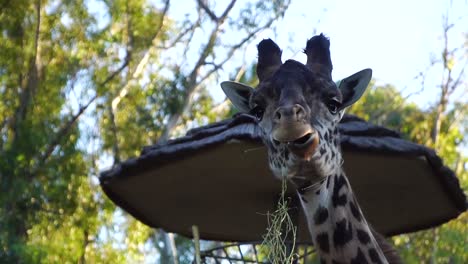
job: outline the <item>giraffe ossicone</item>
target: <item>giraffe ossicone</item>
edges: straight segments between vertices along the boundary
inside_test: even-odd
[[[282,52],[278,45],[270,39],[265,39],[258,44],[258,55],[257,74],[260,84],[255,88],[234,82],[222,82],[221,87],[238,111],[255,116],[262,133],[262,139],[267,148],[269,165],[274,175],[280,179],[285,178],[297,185],[297,192],[307,219],[310,233],[322,263],[400,263],[399,257],[384,239],[370,228],[365,219],[343,169],[343,161],[340,146],[339,134],[337,126],[344,113],[345,108],[359,100],[369,83],[372,73],[370,69],[363,70],[335,83],[332,79],[332,65],[330,53],[330,42],[322,33],[308,40],[304,52],[307,56],[306,65],[294,60],[281,61]]]

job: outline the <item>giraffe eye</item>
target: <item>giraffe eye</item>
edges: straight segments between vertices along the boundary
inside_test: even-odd
[[[257,105],[258,106],[256,106],[251,110],[250,114],[256,117],[257,120],[260,121],[262,120],[264,113],[264,109],[261,107]]]
[[[330,99],[326,104],[331,114],[336,114],[338,111],[339,105],[340,107],[340,102],[338,100],[334,99]]]

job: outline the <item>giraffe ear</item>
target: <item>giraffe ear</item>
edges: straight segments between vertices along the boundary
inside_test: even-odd
[[[338,87],[342,94],[343,102],[339,110],[341,110],[353,104],[361,98],[367,87],[371,79],[372,75],[372,69],[364,69],[346,78],[336,82],[337,87]]]
[[[221,87],[224,92],[228,98],[239,111],[243,113],[246,113],[250,112],[249,100],[254,90],[253,88],[244,84],[236,82],[230,81],[226,81],[221,83]]]

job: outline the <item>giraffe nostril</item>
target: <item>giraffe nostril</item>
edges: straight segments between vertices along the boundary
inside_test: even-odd
[[[283,121],[284,120],[287,122],[297,121],[301,121],[305,119],[306,117],[306,112],[304,108],[299,104],[295,104],[293,105],[288,105],[282,106],[277,109],[274,114],[274,121],[279,122]]]
[[[275,119],[278,121],[280,121],[282,116],[281,113],[280,109],[278,109],[275,113]]]
[[[295,114],[297,122],[298,121],[303,120],[305,117],[305,110],[301,105],[297,104],[296,103],[293,107],[293,110]]]

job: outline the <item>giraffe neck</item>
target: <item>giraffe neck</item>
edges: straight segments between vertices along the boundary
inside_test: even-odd
[[[334,264],[335,263],[388,263],[383,254],[365,219],[353,193],[350,185],[344,173],[340,170],[339,172],[327,177],[326,180],[309,188],[303,188],[298,191],[302,205],[303,206],[312,238],[319,255],[322,263]]]

